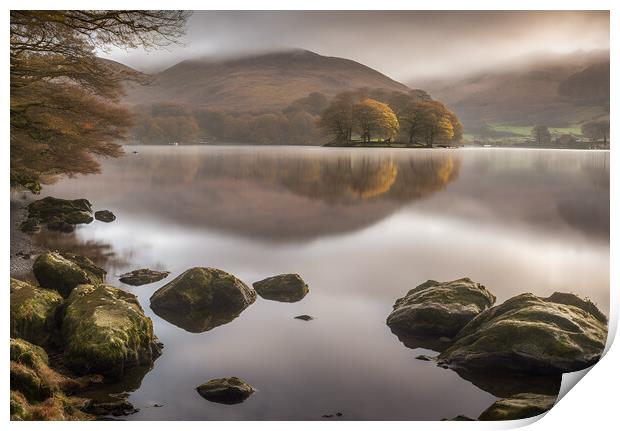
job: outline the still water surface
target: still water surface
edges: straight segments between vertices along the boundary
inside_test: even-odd
[[[343,412],[341,419],[439,419],[463,414],[475,417],[498,398],[452,372],[413,358],[431,351],[404,347],[384,323],[396,298],[427,279],[448,280],[468,276],[489,288],[501,302],[523,291],[545,296],[555,291],[576,292],[593,299],[607,314],[609,306],[609,153],[599,151],[338,149],[285,147],[140,147],[128,147],[125,158],[104,161],[102,174],[64,180],[45,189],[46,194],[64,198],[88,197],[95,209],[112,209],[118,220],[109,224],[95,221],[72,234],[40,235],[36,240],[51,249],[67,249],[89,255],[108,270],[108,282],[136,294],[165,347],[154,368],[131,384],[129,400],[141,410],[127,419],[322,419],[322,415]],[[158,317],[148,307],[152,292],[192,266],[210,266],[229,271],[248,284],[274,274],[297,272],[309,283],[310,293],[299,303],[280,303],[259,298],[234,321],[203,333],[190,333]],[[193,388],[212,378],[237,375],[258,389],[243,405],[220,405],[203,400]],[[139,287],[123,286],[116,276],[141,266],[172,271],[167,280]],[[316,319],[309,322],[292,319],[297,315],[310,314]]]

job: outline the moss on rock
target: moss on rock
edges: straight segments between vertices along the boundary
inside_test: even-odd
[[[58,315],[63,303],[63,299],[56,291],[37,287],[25,282],[11,278],[10,283],[10,331],[11,337],[24,339],[30,342],[43,346],[50,346],[58,343],[57,337],[59,328],[58,321]]]
[[[233,275],[218,269],[197,267],[189,269],[155,292],[150,299],[151,307],[156,314],[169,322],[190,332],[203,332],[233,320],[256,299],[256,292]]]
[[[80,285],[74,289],[66,302],[66,309],[62,326],[62,332],[64,340],[64,364],[77,373],[98,373],[115,378],[121,377],[129,368],[151,364],[162,350],[154,335],[152,322],[144,313],[135,296],[123,290],[103,285]]]
[[[37,257],[33,265],[33,272],[41,287],[58,291],[65,299],[77,285],[84,284],[99,284],[104,282],[106,273],[103,269],[94,264],[91,260],[85,257],[69,253],[46,252]]]
[[[519,373],[552,374],[577,371],[590,366],[597,362],[603,352],[607,335],[607,325],[597,318],[598,313],[593,314],[580,307],[552,301],[548,298],[541,298],[531,294],[522,294],[481,313],[459,332],[453,344],[439,356],[438,364],[458,370],[491,372],[495,371]]]
[[[387,319],[387,324],[394,333],[402,338],[415,337],[453,337],[470,321],[481,312],[491,307],[495,301],[495,296],[488,291],[484,286],[467,278],[463,278],[454,281],[444,282],[429,280],[411,290],[403,297],[396,300],[392,312]]]
[[[28,216],[26,220],[22,223],[21,227],[24,232],[31,233],[39,229],[40,224],[45,224],[50,230],[58,230],[68,232],[72,231],[77,224],[86,224],[92,222],[93,219],[91,205],[89,201],[85,199],[68,200],[51,197],[47,197],[42,199],[34,201],[27,206]]]
[[[221,378],[213,379],[201,385],[196,388],[197,392],[204,398],[210,401],[225,404],[237,404],[242,402],[248,398],[255,391],[254,388],[237,377],[228,377],[226,378]]]
[[[298,274],[280,274],[253,283],[253,286],[258,295],[265,299],[283,302],[296,302],[302,299],[308,294],[309,290],[308,286]]]
[[[535,416],[545,413],[552,408],[557,398],[555,395],[546,395],[531,393],[517,394],[508,398],[498,400],[487,409],[479,416],[478,420],[489,421],[513,420],[529,418]]]

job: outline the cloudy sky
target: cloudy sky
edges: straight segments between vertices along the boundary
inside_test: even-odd
[[[549,55],[609,48],[609,13],[604,11],[328,11],[197,11],[190,17],[183,46],[173,46],[161,51],[113,51],[103,55],[147,72],[159,71],[189,57],[230,56],[291,48],[303,48],[325,55],[343,57],[361,62],[403,82],[444,76],[465,75],[519,61],[531,55]]]

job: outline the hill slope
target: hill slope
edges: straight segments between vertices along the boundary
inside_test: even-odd
[[[588,54],[568,55],[536,60],[522,67],[480,74],[459,80],[445,80],[429,81],[415,84],[425,89],[435,98],[440,100],[453,109],[462,121],[466,133],[484,134],[500,130],[509,131],[511,126],[521,126],[522,131],[535,124],[541,124],[557,128],[568,128],[589,120],[608,116],[609,98],[609,52],[594,52]]]
[[[166,102],[231,112],[264,112],[280,110],[295,100],[306,96],[312,92],[319,92],[331,96],[343,91],[365,87],[404,91],[409,91],[408,87],[395,81],[375,70],[354,61],[341,58],[323,56],[306,50],[295,50],[224,60],[189,60],[181,62],[160,73],[153,75],[153,83],[148,86],[130,86],[126,100],[129,104],[148,104]]]

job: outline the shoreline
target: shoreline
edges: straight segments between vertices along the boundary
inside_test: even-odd
[[[26,219],[26,206],[34,200],[35,195],[29,196],[29,192],[11,191],[10,204],[10,277],[22,280],[31,280],[32,260],[36,255],[44,251],[41,247],[37,246],[34,242],[31,235],[25,233],[20,230],[19,225]],[[22,252],[23,255],[17,254]]]

